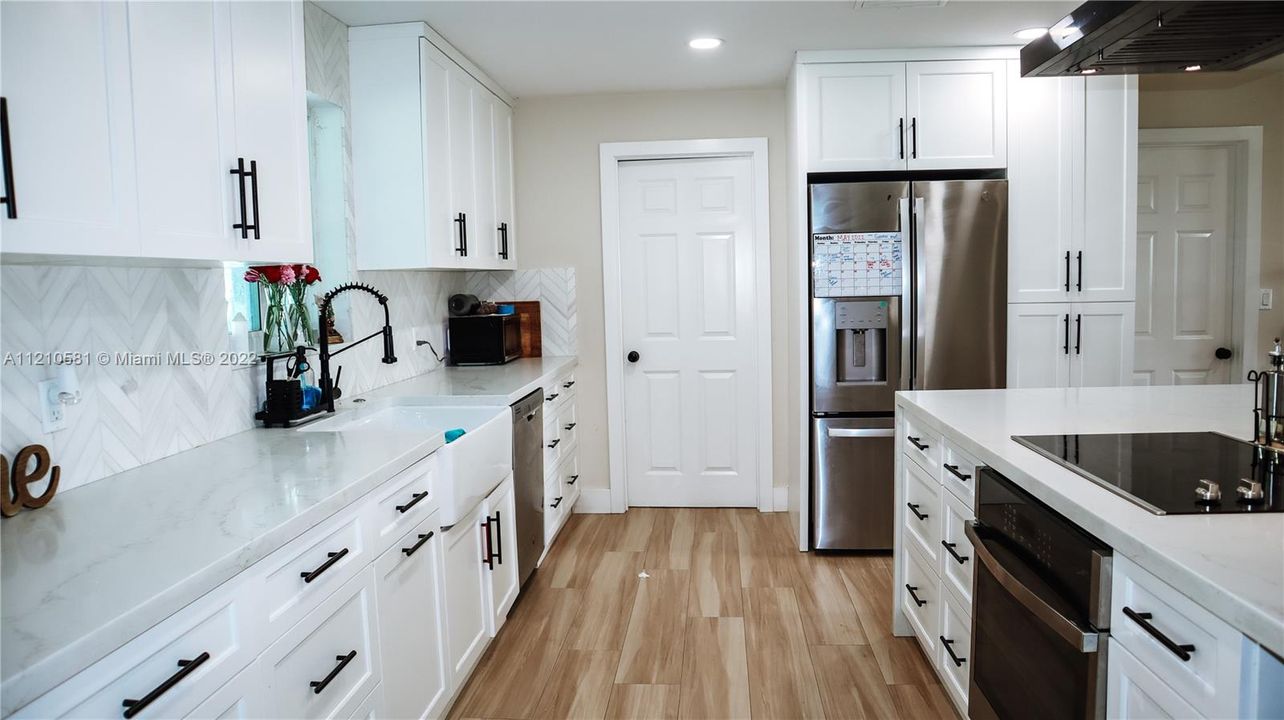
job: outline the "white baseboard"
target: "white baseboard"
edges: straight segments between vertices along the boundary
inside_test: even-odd
[[[789,488],[786,486],[775,486],[773,489],[774,502],[773,503],[775,512],[783,512],[788,510],[788,494]]]
[[[608,514],[612,512],[611,505],[611,493],[609,488],[584,488],[574,508],[574,512],[588,514]]]

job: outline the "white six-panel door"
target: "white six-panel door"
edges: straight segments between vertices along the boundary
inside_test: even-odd
[[[1231,239],[1231,149],[1226,146],[1167,146],[1141,147],[1139,154],[1137,243],[1136,362],[1134,383],[1144,385],[1230,383],[1231,359],[1217,360],[1215,349],[1231,346],[1234,249]]]
[[[754,296],[754,225],[750,158],[738,157],[620,162],[619,189],[622,338],[625,353],[638,352],[637,362],[624,361],[624,405],[628,499],[629,505],[664,506],[753,506],[757,504],[756,434],[757,414],[771,409],[757,407],[756,331],[768,307]]]

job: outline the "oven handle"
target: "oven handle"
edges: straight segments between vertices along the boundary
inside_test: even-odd
[[[1077,624],[1055,609],[1006,570],[1001,563],[989,550],[985,542],[975,530],[976,524],[973,520],[965,524],[965,533],[971,542],[976,556],[993,575],[1000,585],[1043,624],[1082,653],[1094,653],[1098,651],[1099,633],[1083,631]]]

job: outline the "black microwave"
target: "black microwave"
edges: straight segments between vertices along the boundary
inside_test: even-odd
[[[450,317],[448,321],[448,340],[451,365],[501,365],[521,356],[519,317],[515,314],[488,314]]]

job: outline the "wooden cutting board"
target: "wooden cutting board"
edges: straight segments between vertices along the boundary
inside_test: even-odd
[[[496,301],[497,304],[513,304],[519,319],[520,345],[522,357],[542,357],[540,305],[539,301]]]

